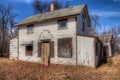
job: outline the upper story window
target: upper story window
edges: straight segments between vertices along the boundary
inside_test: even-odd
[[[82,15],[82,31],[85,31],[85,17],[86,16]]]
[[[85,17],[86,16],[82,15],[82,22],[85,23]]]
[[[64,20],[59,20],[58,23],[59,29],[63,29],[67,28],[67,19],[62,19]]]
[[[28,34],[33,33],[33,29],[34,25],[28,25],[27,28],[27,32]]]

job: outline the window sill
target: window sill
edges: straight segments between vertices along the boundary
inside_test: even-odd
[[[58,58],[73,58],[71,57],[66,57],[58,56]]]
[[[35,32],[27,32],[27,34],[33,34]]]
[[[69,29],[66,27],[64,28],[58,28],[58,30],[60,30]]]
[[[33,55],[26,55],[24,56],[30,57]]]

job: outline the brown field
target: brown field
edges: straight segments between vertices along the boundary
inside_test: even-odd
[[[107,64],[104,64],[98,68],[95,69],[82,66],[73,66],[57,65],[51,65],[48,67],[46,67],[37,63],[33,63],[20,61],[6,59],[4,58],[0,58],[0,80],[120,80],[120,55],[118,55],[113,58],[109,59]]]

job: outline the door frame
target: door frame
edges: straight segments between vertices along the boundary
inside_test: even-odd
[[[49,39],[43,39],[45,40],[41,40],[41,42],[42,44],[47,43],[49,43],[49,51],[48,60],[48,64],[50,64],[50,55],[51,47],[50,49],[51,45],[50,42],[52,41]],[[42,54],[44,54],[41,49],[41,62],[42,64],[46,64],[44,63],[42,63],[42,56],[45,56]],[[42,49],[43,45],[41,45],[41,47]]]

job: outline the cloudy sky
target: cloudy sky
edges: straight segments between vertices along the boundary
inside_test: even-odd
[[[71,1],[71,5],[74,6],[82,4],[87,4],[89,12],[89,14],[98,14],[100,16],[101,20],[100,20],[102,25],[105,23],[106,28],[109,28],[110,26],[111,25],[116,26],[120,25],[120,0],[68,0]],[[14,8],[13,9],[14,12],[20,15],[16,18],[17,22],[18,22],[24,19],[29,16],[33,15],[34,11],[33,13],[33,9],[31,5],[32,1],[33,0],[0,0],[1,1],[2,1],[6,3],[12,3]],[[52,0],[45,0],[47,1],[51,1]],[[46,1],[44,0],[42,0],[44,1]],[[62,0],[64,1],[66,0]]]

